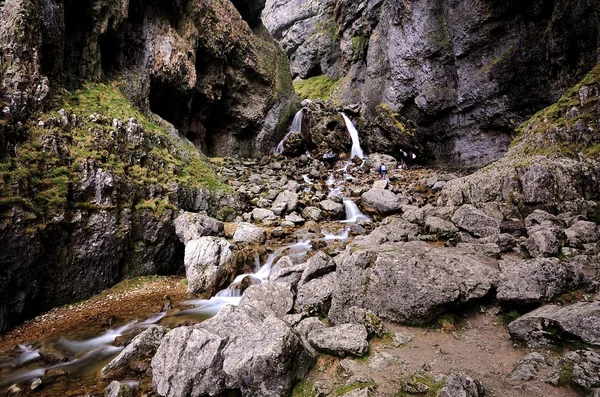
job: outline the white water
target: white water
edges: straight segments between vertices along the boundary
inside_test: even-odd
[[[304,182],[308,184],[309,185],[313,185],[313,181],[309,178],[307,174],[303,174],[305,175],[302,175]]]
[[[360,220],[370,220],[369,217],[361,213],[357,206],[351,199],[346,199],[343,201],[346,213],[346,220],[340,222],[345,223],[355,223]]]
[[[357,156],[361,159],[364,159],[364,154],[361,148],[359,139],[358,132],[350,119],[343,113],[341,113],[342,117],[343,117],[352,141],[351,155],[350,156],[351,159]]]
[[[326,185],[329,186],[333,186],[335,183],[335,178],[333,173],[330,173],[328,179],[326,181]]]
[[[304,109],[300,109],[295,115],[291,126],[289,132],[285,136],[279,143],[275,149],[273,153],[279,154],[283,153],[284,148],[284,144],[291,134],[301,132],[301,128]]]
[[[330,233],[326,231],[322,231],[322,232],[324,236],[323,240],[326,241],[340,240],[343,241],[347,240],[349,235],[349,230],[345,228],[338,234]]]

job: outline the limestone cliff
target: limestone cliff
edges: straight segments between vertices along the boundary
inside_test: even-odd
[[[417,123],[419,136],[433,154],[437,163],[471,167],[483,166],[505,153],[518,125],[537,111],[553,103],[596,64],[600,45],[600,4],[597,0],[557,1],[539,0],[526,2],[489,0],[481,1],[438,0],[434,1],[372,0],[359,1],[349,0],[268,0],[263,16],[266,25],[290,55],[292,75],[312,83],[329,81],[326,91],[332,102],[339,107],[357,109],[370,123],[382,113],[378,111],[382,104],[397,115]],[[392,140],[382,147],[392,154],[395,149]],[[371,133],[367,127],[363,134]]]

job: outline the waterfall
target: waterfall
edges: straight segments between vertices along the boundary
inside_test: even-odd
[[[302,121],[304,108],[296,113],[289,131],[285,136],[279,143],[274,151],[275,154],[279,154],[283,153],[284,147],[284,143],[288,138],[292,134],[301,132]]]
[[[355,223],[359,220],[370,220],[370,218],[365,215],[361,213],[357,206],[351,199],[346,199],[343,201],[346,213],[346,220],[340,222],[345,223]]]
[[[340,113],[344,119],[347,128],[349,133],[352,140],[352,146],[350,160],[356,156],[357,156],[361,159],[364,159],[364,154],[361,148],[359,140],[358,132],[350,119],[343,113]]]

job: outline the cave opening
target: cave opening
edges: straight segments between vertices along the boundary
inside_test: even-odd
[[[117,32],[110,27],[107,32],[99,36],[100,59],[102,72],[104,76],[110,77],[121,70],[120,59],[120,55],[123,51],[122,50],[123,44]]]

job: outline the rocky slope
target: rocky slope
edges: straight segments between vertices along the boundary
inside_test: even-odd
[[[599,3],[595,1],[553,1],[539,0],[527,3],[491,1],[410,1],[391,0],[359,1],[332,0],[296,1],[269,0],[263,13],[265,24],[290,55],[292,76],[309,80],[297,82],[306,96],[329,97],[336,106],[356,110],[369,122],[374,122],[382,105],[391,110],[391,115],[415,121],[421,139],[433,153],[438,164],[472,167],[482,166],[500,157],[506,150],[516,127],[535,112],[554,102],[596,64],[600,32]],[[392,154],[398,149],[387,144],[387,153]]]
[[[275,136],[296,104],[289,74],[287,58],[262,25],[259,16],[264,2],[231,2],[227,0],[204,2],[181,0],[148,3],[137,0],[86,2],[64,1],[10,0],[0,5],[0,58],[3,74],[0,80],[2,86],[3,124],[9,124],[4,144],[14,144],[22,131],[17,123],[45,104],[57,85],[72,86],[83,80],[94,80],[114,76],[124,76],[129,99],[146,113],[153,112],[170,122],[206,153],[217,155],[250,155],[269,150],[276,144]]]

